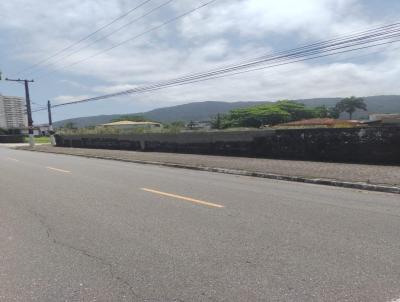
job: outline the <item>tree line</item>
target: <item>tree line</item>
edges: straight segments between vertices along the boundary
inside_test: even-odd
[[[226,114],[218,114],[212,121],[213,128],[220,129],[240,127],[253,127],[258,128],[267,125],[273,125],[306,119],[317,118],[339,118],[340,114],[344,112],[348,113],[350,120],[354,112],[358,109],[367,110],[367,107],[363,99],[352,96],[341,100],[334,107],[320,106],[310,108],[301,103],[288,100],[282,100],[274,103],[261,105],[245,108],[235,109]]]
[[[357,109],[364,110],[368,109],[363,99],[352,96],[341,100],[335,106],[329,107],[324,105],[315,107],[306,107],[304,104],[288,100],[283,100],[273,103],[259,105],[246,108],[235,109],[225,114],[219,114],[212,119],[212,128],[217,129],[221,129],[243,127],[252,127],[257,128],[268,125],[273,125],[306,119],[317,118],[331,118],[338,119],[341,113],[347,113],[350,120]],[[148,119],[140,115],[124,115],[112,120],[112,122],[125,121],[130,121],[139,122],[148,121]],[[168,124],[164,124],[164,129],[169,129],[173,132],[177,132],[187,127],[186,123],[182,121],[176,121]],[[75,129],[76,127],[73,123],[69,122],[62,127],[68,129]],[[94,126],[86,128],[94,128]]]

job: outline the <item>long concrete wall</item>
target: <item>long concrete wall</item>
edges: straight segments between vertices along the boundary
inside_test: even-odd
[[[24,141],[24,136],[20,135],[0,135],[0,143],[23,143]]]
[[[383,127],[379,128],[322,129],[269,130],[263,130],[228,132],[199,132],[172,134],[145,134],[123,135],[56,135],[57,146],[70,147],[115,149],[186,153],[276,158],[310,160],[326,161],[400,164],[400,127]]]

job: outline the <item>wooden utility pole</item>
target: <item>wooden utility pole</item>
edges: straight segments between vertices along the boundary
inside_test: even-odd
[[[48,100],[47,105],[48,114],[49,126],[49,131],[51,144],[54,146],[55,145],[55,141],[53,128],[52,123],[52,119],[51,104],[50,100]]]

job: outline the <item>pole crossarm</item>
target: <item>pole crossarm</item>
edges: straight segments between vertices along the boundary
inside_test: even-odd
[[[34,82],[33,78],[32,80],[20,79],[13,79],[5,78],[6,81],[22,82]]]

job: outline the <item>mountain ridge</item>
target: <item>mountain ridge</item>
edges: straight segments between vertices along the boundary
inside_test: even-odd
[[[61,127],[67,123],[72,123],[79,128],[98,125],[110,122],[114,119],[129,115],[139,115],[148,119],[164,123],[175,121],[183,121],[188,122],[192,120],[194,121],[209,120],[217,114],[223,114],[228,112],[233,109],[242,108],[273,102],[263,101],[217,102],[219,101],[206,101],[202,102],[196,102],[154,109],[146,112],[126,114],[117,114],[90,116],[67,119],[55,122],[54,127]],[[370,113],[400,113],[400,95],[379,95],[375,96],[363,97],[367,105],[368,112],[358,111],[354,114],[354,119],[363,118],[367,118]],[[333,106],[343,98],[339,97],[333,97],[331,98],[321,98],[299,99],[293,101],[304,103],[308,107],[325,105],[329,107]]]

